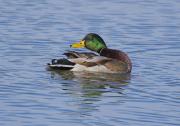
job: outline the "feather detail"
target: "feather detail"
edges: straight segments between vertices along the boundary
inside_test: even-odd
[[[106,67],[102,65],[96,65],[91,67],[87,67],[83,65],[77,64],[76,64],[73,69],[70,70],[73,71],[84,71],[97,72],[111,73],[117,73],[113,71],[112,71]]]
[[[68,59],[70,61],[77,64],[83,65],[87,67],[91,67],[97,65],[102,65],[109,61],[113,60],[112,59],[101,56],[96,56],[92,58],[82,58]]]
[[[94,53],[88,52],[77,52],[73,51],[69,51],[63,54],[66,55],[69,59],[76,58],[93,58],[94,56],[98,56]]]
[[[86,71],[97,72],[116,73],[125,73],[130,72],[131,69],[130,65],[132,64],[128,63],[128,61],[129,59],[127,58],[125,53],[115,50],[107,49],[103,49],[100,54],[100,56],[97,55],[93,53],[85,52],[81,52],[69,51],[63,54],[65,55],[69,58],[68,59],[62,58],[64,59],[53,59],[51,64],[48,64],[49,67],[53,69],[65,70],[78,71]]]

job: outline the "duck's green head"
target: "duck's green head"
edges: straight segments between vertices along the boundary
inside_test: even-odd
[[[106,48],[107,48],[107,47],[103,39],[97,34],[93,33],[90,33],[86,35],[80,42],[74,43],[71,45],[69,45],[73,48],[82,48],[84,47],[88,49],[96,52],[100,52],[101,49]]]

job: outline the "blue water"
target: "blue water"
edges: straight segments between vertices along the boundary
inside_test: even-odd
[[[79,0],[81,1],[69,0],[64,1],[58,0],[0,0],[0,125],[3,126],[98,126],[164,126],[180,126],[180,24],[180,4],[179,0],[88,0]],[[62,72],[48,71],[45,65],[53,58],[58,58],[62,57],[62,53],[70,49],[69,44],[82,38],[89,32],[98,33],[106,42],[109,47],[122,50],[128,53],[133,63],[133,69],[131,75],[117,75],[90,73]],[[82,51],[77,49],[75,51]]]

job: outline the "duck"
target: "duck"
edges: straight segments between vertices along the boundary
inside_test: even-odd
[[[89,33],[82,39],[78,42],[73,43],[69,46],[72,48],[85,48],[94,52],[84,52],[68,51],[63,54],[68,58],[54,59],[52,59],[51,63],[48,63],[48,67],[52,69],[59,70],[81,71],[97,72],[114,73],[130,73],[132,69],[132,64],[130,59],[128,55],[124,52],[120,50],[112,49],[108,48],[105,42],[98,34],[94,33]]]

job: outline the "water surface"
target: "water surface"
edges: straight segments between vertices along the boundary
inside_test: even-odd
[[[25,0],[0,0],[0,79],[0,126],[21,126],[70,126],[80,126],[122,126],[126,125],[131,126],[138,126],[142,125],[151,126],[180,126],[180,76],[180,63],[180,2],[177,0],[125,0],[104,0],[94,1],[82,0],[78,1],[68,0],[64,2],[56,0],[33,0],[29,1]],[[95,32],[102,36],[110,48],[119,49],[128,53],[133,63],[133,69],[130,75],[115,75],[95,73],[86,73],[47,71],[46,64],[53,58],[60,58],[62,53],[70,49],[69,44],[82,38],[89,32]]]

